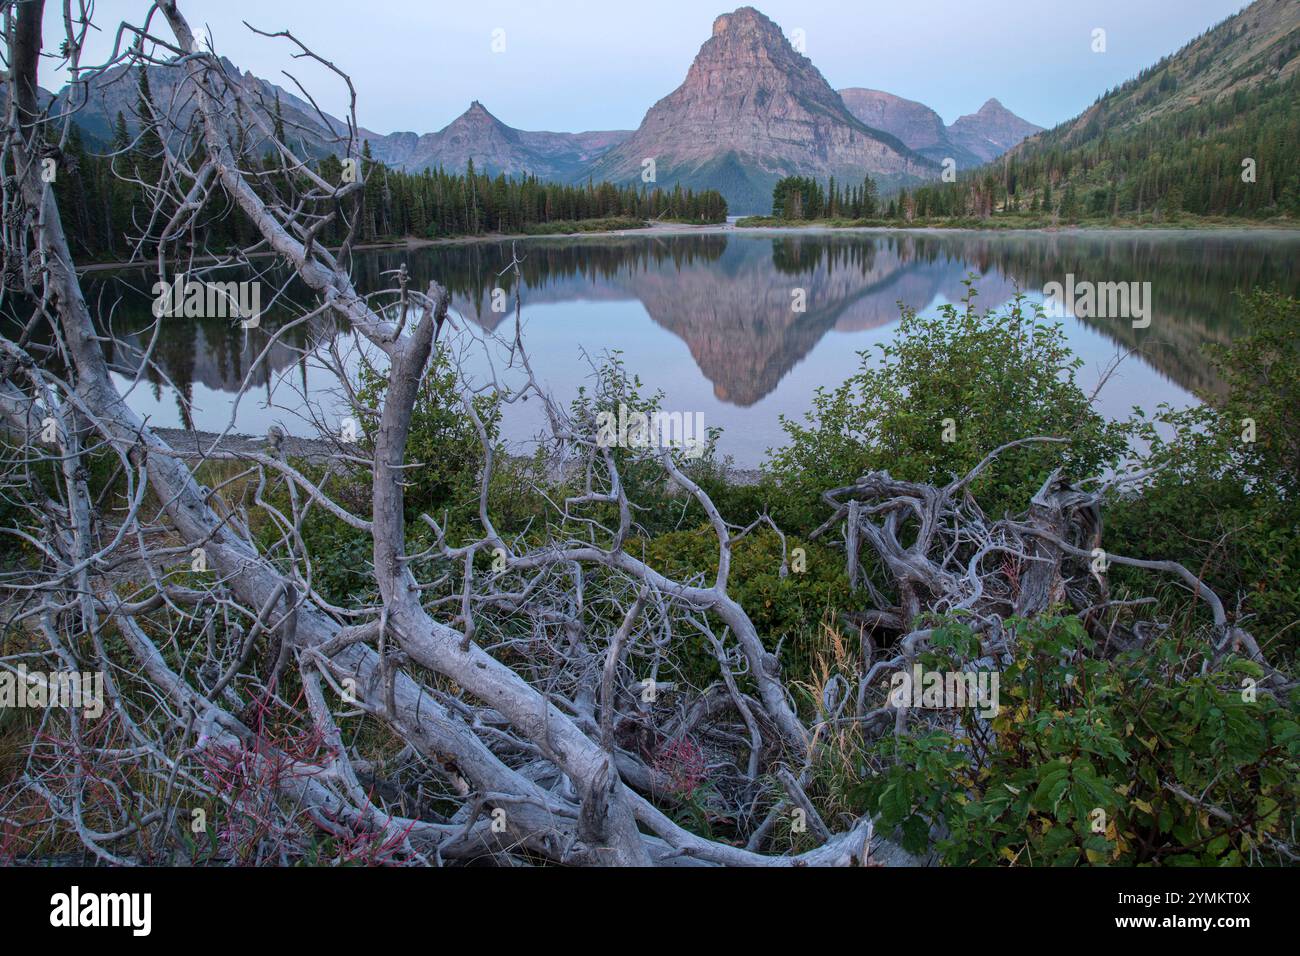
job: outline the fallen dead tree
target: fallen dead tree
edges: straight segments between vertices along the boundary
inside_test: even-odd
[[[1121,621],[1118,611],[1155,603],[1152,597],[1111,599],[1105,573],[1113,564],[1170,575],[1211,611],[1212,622],[1203,635],[1217,659],[1236,653],[1264,667],[1266,689],[1280,693],[1291,686],[1287,676],[1269,666],[1252,634],[1231,622],[1219,596],[1191,571],[1176,561],[1136,559],[1102,549],[1102,513],[1107,494],[1120,486],[1140,482],[1148,472],[1136,471],[1070,485],[1057,469],[1045,480],[1021,517],[991,519],[968,492],[970,487],[998,456],[1014,447],[1036,442],[1058,443],[1064,440],[1046,436],[1016,440],[992,451],[968,473],[942,486],[893,479],[887,472],[872,472],[851,485],[828,490],[822,498],[833,513],[810,537],[842,536],[848,580],[871,591],[875,608],[846,615],[846,622],[867,634],[884,632],[897,653],[890,659],[878,662],[861,678],[858,701],[880,672],[910,668],[932,632],[911,627],[916,620],[959,614],[979,636],[987,662],[1015,655],[1014,635],[1003,626],[1011,618],[1030,618],[1059,609],[1072,610],[1111,655],[1139,648],[1162,628],[1160,621]],[[868,556],[892,592],[884,595],[863,566]],[[875,715],[896,717],[901,730],[907,714],[886,708]]]

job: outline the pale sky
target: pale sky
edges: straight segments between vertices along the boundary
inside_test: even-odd
[[[254,36],[241,21],[269,31],[288,29],[350,74],[357,89],[361,124],[377,132],[440,130],[477,99],[504,122],[521,129],[564,131],[636,128],[650,105],[677,87],[717,16],[735,7],[698,0],[383,0],[182,0],[181,7],[195,29],[206,24],[217,51],[241,67],[296,92],[284,69],[299,77],[324,108],[341,115],[348,102],[343,84],[307,62],[293,60],[288,42]],[[1104,92],[1243,7],[1242,0],[930,0],[914,4],[867,0],[767,0],[754,4],[788,34],[802,29],[808,55],[834,88],[863,85],[927,103],[949,122],[993,97],[1026,119],[1047,127],[1078,114]],[[89,46],[84,64],[106,54],[119,21],[139,22],[149,5],[145,0],[97,0],[96,21],[103,32]],[[47,0],[46,46],[55,48],[62,35],[58,0]],[[55,90],[65,81],[50,61],[42,68],[41,85]],[[1106,30],[1106,52],[1092,52],[1095,28]],[[494,34],[505,50],[493,52]]]

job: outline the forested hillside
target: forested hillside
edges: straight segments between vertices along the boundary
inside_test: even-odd
[[[957,183],[922,186],[910,195],[915,216],[981,216],[1012,212],[1040,213],[1071,221],[1086,217],[1172,217],[1182,213],[1259,218],[1300,215],[1300,174],[1294,160],[1300,145],[1300,90],[1297,85],[1300,45],[1300,1],[1260,0],[1102,97],[1080,116],[1029,139],[996,162],[958,178]]]

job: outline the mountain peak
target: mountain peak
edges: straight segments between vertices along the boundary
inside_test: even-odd
[[[955,159],[960,168],[968,168],[992,160],[1038,128],[1009,112],[996,98],[989,98],[976,113],[962,117],[947,127],[936,112],[926,105],[882,91],[863,88],[845,88],[838,92],[852,114],[870,128],[881,130],[895,136],[909,148],[932,160]]]
[[[778,25],[757,9],[747,6],[715,18],[711,37],[702,45],[694,65],[698,67],[702,63],[752,64],[780,64],[785,68],[800,61],[809,62],[796,51]]]
[[[509,127],[487,110],[479,100],[473,100],[467,109],[442,130],[443,134],[460,133],[472,136],[500,136],[511,137],[516,131]]]
[[[1031,135],[1040,132],[1042,128],[1021,118],[1009,110],[995,98],[989,98],[976,113],[961,116],[948,127],[950,137],[955,144],[970,151],[983,162],[990,161]]]
[[[780,33],[779,29],[773,21],[752,6],[741,7],[730,13],[718,16],[714,21],[712,35],[716,37],[728,33],[751,33],[763,31],[773,31]]]
[[[775,22],[752,7],[743,7],[715,18],[712,35],[702,44],[681,85],[650,108],[634,135],[606,155],[589,171],[596,177],[618,182],[633,181],[642,174],[646,158],[653,158],[659,184],[679,183],[696,189],[719,188],[734,211],[766,211],[775,181],[790,173],[859,182],[868,173],[879,180],[883,189],[901,182],[914,182],[934,173],[933,163],[908,149],[892,135],[866,127],[853,116],[810,59],[798,53]]]

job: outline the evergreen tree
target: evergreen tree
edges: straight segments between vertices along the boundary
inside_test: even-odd
[[[135,142],[134,162],[138,177],[146,184],[152,186],[157,185],[160,181],[164,165],[164,149],[151,92],[147,67],[141,66],[137,72],[137,82],[138,94],[136,110],[139,122],[139,134]]]

